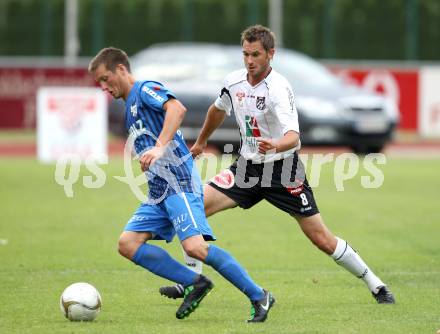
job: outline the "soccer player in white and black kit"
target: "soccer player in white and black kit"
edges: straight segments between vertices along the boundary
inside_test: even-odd
[[[379,304],[395,304],[394,296],[384,282],[373,273],[355,250],[344,240],[333,235],[325,225],[319,212],[311,189],[306,179],[303,166],[298,157],[297,151],[300,147],[298,116],[291,87],[288,80],[271,68],[270,63],[274,56],[274,35],[269,29],[260,25],[248,27],[242,34],[241,39],[245,69],[233,72],[226,76],[223,89],[215,102],[208,110],[204,124],[196,142],[191,149],[193,156],[199,156],[206,146],[208,139],[216,128],[220,126],[227,115],[234,113],[241,134],[241,145],[239,158],[228,168],[213,178],[204,188],[204,204],[207,217],[220,211],[238,206],[246,210],[264,199],[280,209],[295,217],[305,235],[321,250],[332,257],[336,262],[355,276],[363,280]],[[173,298],[181,297],[178,286],[161,288],[160,293]]]

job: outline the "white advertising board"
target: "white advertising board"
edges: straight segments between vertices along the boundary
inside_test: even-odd
[[[419,110],[418,114],[419,134],[425,137],[440,137],[440,66],[432,66],[430,67],[422,67],[420,71],[419,98]]]
[[[91,87],[43,87],[38,90],[37,97],[37,155],[39,160],[43,162],[54,162],[66,154],[76,154],[83,162],[86,158],[98,161],[107,160],[107,99],[105,95],[100,89]]]

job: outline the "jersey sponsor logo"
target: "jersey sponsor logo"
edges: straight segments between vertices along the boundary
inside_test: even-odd
[[[260,130],[258,126],[257,120],[255,117],[246,115],[245,117],[246,129],[246,136],[249,137],[261,137],[261,136]]]
[[[256,99],[256,105],[257,109],[262,110],[264,110],[266,106],[265,103],[265,97],[261,97],[257,96]]]
[[[137,105],[135,104],[130,106],[130,111],[133,117],[136,117],[137,115]]]
[[[238,100],[240,101],[244,99],[246,95],[244,92],[240,91],[239,90],[236,94]]]
[[[245,137],[245,141],[246,145],[250,147],[251,151],[257,152],[258,142],[256,138],[254,137]]]
[[[244,92],[240,91],[239,90],[236,94],[239,106],[242,107],[244,106],[245,96],[246,96]]]
[[[153,90],[146,86],[145,85],[142,89],[142,91],[143,91],[152,97],[156,100],[161,103],[164,102],[165,99],[159,95]]]
[[[301,196],[299,195],[303,192],[304,184],[299,180],[295,180],[295,184],[299,184],[297,186],[293,187],[286,187],[286,189],[291,195],[296,196]]]
[[[227,189],[231,188],[234,185],[235,179],[234,175],[231,170],[227,169],[225,169],[214,177],[211,181],[220,188]]]

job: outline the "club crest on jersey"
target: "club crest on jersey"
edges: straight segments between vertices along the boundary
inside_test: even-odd
[[[212,182],[219,187],[224,189],[228,189],[230,188],[234,185],[235,179],[234,175],[231,170],[227,169],[225,169],[214,177],[211,181]]]
[[[136,117],[137,115],[137,105],[135,104],[133,105],[131,105],[130,110],[131,113],[133,117]]]
[[[256,100],[256,105],[257,109],[262,110],[264,110],[266,106],[265,105],[265,97],[258,97],[257,95]]]

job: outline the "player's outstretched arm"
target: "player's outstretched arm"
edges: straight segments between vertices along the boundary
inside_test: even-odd
[[[226,111],[219,109],[213,104],[209,108],[203,126],[195,144],[191,148],[190,150],[193,156],[195,157],[203,153],[204,148],[206,147],[208,139],[212,134],[223,122],[226,116]]]

